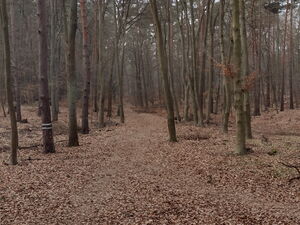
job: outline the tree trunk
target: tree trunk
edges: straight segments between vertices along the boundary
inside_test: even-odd
[[[75,44],[77,25],[77,0],[71,0],[70,4],[70,8],[69,19],[68,19],[65,6],[65,0],[63,0],[64,22],[65,31],[66,53],[66,62],[67,84],[68,100],[69,120],[68,124],[69,128],[69,135],[68,146],[70,147],[75,146],[79,146],[78,134],[77,125],[77,111],[76,113],[77,92],[76,79],[77,81],[76,70],[76,63],[75,54],[76,42]]]
[[[242,69],[242,75],[244,79],[248,76],[249,76],[249,68],[248,53],[247,32],[246,28],[245,7],[245,2],[244,0],[240,0],[240,14],[241,12],[240,21],[241,30],[240,28],[241,35],[241,39],[242,57],[242,66],[241,71]],[[244,112],[245,116],[246,134],[246,138],[252,139],[251,119],[250,99],[249,90],[244,89]]]
[[[210,61],[209,75],[208,80],[208,91],[206,115],[206,122],[209,123],[210,117],[210,115],[213,111],[213,85],[214,67],[214,30],[215,24],[213,18],[213,13],[212,14],[211,12],[209,25],[210,37],[210,47],[209,51]],[[213,12],[214,8],[214,0],[213,0],[211,4],[211,11]]]
[[[241,68],[242,62],[241,37],[240,28],[240,9],[239,5],[241,0],[231,0],[232,8],[232,27],[234,46],[234,89],[236,120],[237,129],[236,134],[236,152],[239,154],[246,154],[245,139],[245,119],[243,106],[244,104],[244,97],[242,87],[242,72]]]
[[[190,84],[192,92],[193,94],[194,92],[193,101],[194,121],[196,125],[203,126],[203,95],[202,89],[201,88],[202,80],[200,77],[200,88],[198,83],[199,83],[197,61],[198,57],[196,47],[195,26],[194,9],[193,4],[194,2],[195,1],[191,0],[189,1],[190,5],[190,19],[188,19],[188,13],[186,13],[187,21],[189,27],[191,22],[191,47],[192,57],[191,55],[192,61],[192,67],[191,71],[192,71],[190,78]]]
[[[293,34],[293,7],[291,7],[290,12],[290,37],[289,50],[290,48],[289,57],[289,107],[290,109],[294,109],[294,99],[293,86],[293,82],[294,64],[294,51]]]
[[[206,72],[206,68],[207,52],[206,53],[207,46],[208,32],[211,10],[211,0],[207,0],[207,6],[206,20],[204,29],[202,49],[201,60],[201,69],[200,76],[199,95],[199,124],[202,125],[203,125],[203,116],[204,98]],[[202,116],[202,120],[201,118]]]
[[[56,62],[57,48],[56,39],[57,31],[56,33],[57,13],[57,0],[51,0],[50,2],[51,14],[50,39],[50,68],[50,77],[51,97],[51,104],[52,120],[57,122],[58,118],[58,109],[57,107],[58,103],[57,94],[58,90],[57,83],[57,71],[58,73]]]
[[[87,17],[86,0],[80,0],[80,6],[82,25],[82,30],[83,36],[82,34],[83,40],[83,66],[85,75],[84,78],[83,102],[82,109],[82,133],[84,134],[88,134],[89,132],[89,108],[90,88],[91,72],[90,63],[89,50],[88,45],[89,45],[88,24]]]
[[[99,80],[99,85],[98,85],[100,89],[99,92],[99,100],[98,107],[99,105],[98,118],[98,127],[102,129],[105,125],[104,117],[105,99],[105,87],[106,89],[105,82],[104,66],[103,62],[104,42],[104,36],[103,38],[104,32],[105,4],[106,4],[103,0],[99,0],[98,2],[99,10],[99,27],[98,25],[99,33],[99,60],[99,64],[98,68],[99,74],[98,82]]]
[[[232,83],[231,77],[228,76],[223,69],[222,74],[223,72],[224,80],[224,102],[223,123],[223,131],[224,133],[228,133],[228,128],[230,112],[232,103],[231,98],[231,81]],[[221,0],[220,3],[220,11],[221,9],[220,16],[220,39],[221,57],[222,67],[227,67],[230,62],[231,54],[232,53],[229,54],[228,61],[229,63],[226,62],[225,57],[225,52],[224,31],[224,19],[223,19],[225,15],[225,0]],[[230,45],[230,53],[231,51],[232,45],[231,47]]]
[[[1,3],[0,8],[1,12],[2,29],[4,48],[5,70],[5,74],[6,92],[9,111],[11,128],[11,147],[10,162],[13,166],[17,164],[17,159],[18,137],[18,133],[16,117],[15,109],[13,104],[14,100],[13,96],[12,85],[11,67],[10,48],[9,34],[8,25],[8,18],[7,13],[6,0],[1,0],[0,3]]]
[[[122,41],[122,47],[121,62],[121,66],[119,74],[119,110],[120,122],[123,123],[125,122],[124,105],[123,99],[124,95],[123,86],[124,72],[125,48],[125,43],[126,42]]]
[[[168,8],[169,10],[167,11],[168,17],[168,64],[169,78],[171,94],[173,99],[174,108],[175,108],[176,117],[178,121],[181,121],[181,118],[179,110],[178,101],[174,85],[174,80],[173,61],[173,55],[172,53],[174,49],[173,48],[173,29],[172,12],[170,8],[172,7],[172,0],[168,0]]]
[[[39,26],[39,67],[40,89],[41,115],[42,122],[43,142],[43,153],[51,153],[55,152],[53,137],[53,132],[51,120],[51,116],[49,96],[48,83],[48,48],[47,17],[48,19],[46,4],[45,0],[38,0],[38,5],[37,3],[38,8]]]
[[[15,69],[14,73],[12,75],[14,82],[14,93],[16,113],[16,118],[17,122],[20,122],[22,119],[21,108],[21,104],[20,85],[20,81],[18,73],[19,73],[18,62],[17,52],[16,47],[16,39],[17,41],[16,34],[16,4],[16,0],[10,0],[11,28],[11,36],[12,44],[11,42],[12,55],[14,60],[15,66],[14,64]]]
[[[168,62],[165,45],[164,44],[163,35],[161,27],[161,23],[159,19],[157,5],[156,0],[150,0],[151,10],[153,19],[156,29],[155,28],[156,35],[156,39],[160,64],[161,73],[163,80],[164,87],[165,93],[165,97],[167,106],[168,118],[168,123],[169,137],[171,142],[176,142],[177,140],[176,135],[176,131],[174,115],[174,108],[171,94],[169,81],[168,76]]]
[[[288,10],[286,10],[285,18],[284,33],[284,38],[282,48],[283,48],[282,59],[282,71],[281,84],[280,107],[280,111],[284,111],[285,107],[285,98],[284,100],[285,92],[285,72],[286,54],[286,48],[287,30],[287,26],[288,14]],[[289,1],[288,2],[289,4]]]
[[[112,58],[111,68],[109,76],[107,95],[107,117],[110,118],[112,117],[112,108],[113,92],[113,75],[115,63],[115,54],[116,52],[114,51]]]

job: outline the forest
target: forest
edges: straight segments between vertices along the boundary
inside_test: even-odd
[[[0,225],[101,224],[177,225],[194,224],[217,225],[300,224],[300,14],[300,0],[0,0]]]

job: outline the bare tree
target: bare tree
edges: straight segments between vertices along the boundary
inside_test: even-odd
[[[88,24],[87,17],[86,0],[80,0],[81,18],[82,22],[83,42],[83,64],[85,76],[84,77],[84,85],[83,96],[82,117],[82,133],[84,134],[88,134],[89,132],[89,105],[90,89],[91,71],[90,64],[89,49],[88,47],[89,43]]]
[[[57,48],[58,48],[57,43],[57,29],[58,15],[57,4],[57,0],[51,0],[50,3],[50,13],[51,11],[50,20],[50,72],[50,76],[51,98],[51,110],[53,122],[58,120],[59,106],[58,101],[59,103],[58,94],[58,78],[57,74],[59,71],[57,67],[56,57],[58,53]]]
[[[177,141],[174,115],[174,111],[173,100],[171,94],[169,81],[168,76],[168,61],[166,51],[166,47],[164,43],[163,35],[162,31],[161,24],[158,13],[157,3],[156,0],[150,0],[152,16],[153,16],[153,20],[155,25],[156,39],[159,58],[160,64],[161,73],[163,81],[168,115],[168,125],[170,141],[173,142]]]
[[[239,154],[246,154],[245,139],[245,120],[243,107],[244,103],[244,98],[242,86],[242,72],[241,68],[242,62],[241,37],[240,28],[240,0],[231,0],[232,14],[232,27],[234,46],[233,57],[234,55],[234,92],[236,116],[237,133],[236,134],[237,138],[236,145],[236,152]]]
[[[77,124],[76,101],[77,103],[76,96],[77,91],[76,82],[76,65],[75,54],[76,42],[75,44],[77,25],[77,0],[70,0],[70,6],[69,15],[67,15],[65,0],[61,3],[63,4],[64,20],[64,29],[66,49],[66,64],[67,82],[68,96],[69,124],[68,122],[69,130],[69,137],[68,146],[72,147],[73,146],[78,146],[79,144],[78,137]]]
[[[50,103],[48,85],[48,55],[49,57],[48,48],[48,43],[47,20],[48,16],[47,13],[46,2],[43,0],[38,0],[37,4],[38,8],[39,28],[39,67],[40,89],[41,115],[42,121],[43,143],[43,153],[51,153],[55,152],[53,137],[53,132],[51,120]]]
[[[11,147],[10,162],[13,166],[17,164],[17,159],[18,137],[18,133],[16,115],[14,106],[13,101],[14,101],[12,87],[11,65],[10,50],[9,32],[8,27],[8,20],[7,9],[6,0],[1,0],[0,3],[1,3],[0,7],[2,31],[3,37],[4,46],[5,70],[5,77],[6,89],[7,99],[9,111],[11,128]]]

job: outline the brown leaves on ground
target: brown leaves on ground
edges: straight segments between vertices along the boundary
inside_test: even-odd
[[[93,128],[90,135],[80,136],[80,148],[66,148],[65,122],[55,125],[61,129],[56,130],[57,154],[44,155],[40,153],[40,147],[20,150],[20,162],[18,166],[0,166],[0,224],[102,224],[244,224],[300,224],[300,181],[288,182],[297,173],[281,165],[282,161],[288,162],[300,160],[299,148],[300,142],[299,111],[289,111],[278,114],[272,111],[254,119],[253,126],[256,139],[249,141],[249,147],[255,152],[245,156],[237,156],[232,153],[234,145],[234,133],[231,127],[228,136],[221,133],[219,124],[220,117],[213,118],[216,125],[202,128],[183,123],[177,126],[179,143],[172,144],[167,142],[166,119],[159,114],[137,113],[130,109],[126,110],[126,125],[114,126],[100,130]],[[27,107],[26,112],[30,124],[20,124],[21,147],[40,143],[39,118],[35,117]],[[8,145],[7,127],[8,122],[1,118],[0,138],[2,146]],[[6,149],[2,149],[0,155],[4,159],[8,158]],[[67,121],[64,111],[60,121]],[[268,138],[267,143],[261,140],[262,135]],[[275,149],[277,154],[271,155],[267,153]],[[92,122],[97,118],[93,115]]]

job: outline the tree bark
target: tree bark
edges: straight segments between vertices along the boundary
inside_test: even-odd
[[[288,11],[287,9],[285,14],[284,37],[283,44],[282,46],[283,50],[282,57],[282,71],[281,84],[280,107],[280,111],[284,111],[285,107],[285,98],[284,100],[285,92],[285,76],[286,68],[285,70],[286,56],[286,48],[287,30],[287,25],[288,15]],[[288,2],[289,4],[289,1]]]
[[[202,52],[201,57],[201,69],[200,76],[199,95],[199,124],[202,125],[203,125],[203,117],[204,97],[206,72],[206,68],[207,52],[206,53],[207,46],[208,32],[211,10],[211,0],[207,0],[207,9],[206,18],[203,36]],[[201,118],[202,116],[202,120]]]
[[[160,64],[161,73],[163,80],[165,94],[166,104],[167,104],[168,120],[169,140],[172,142],[177,142],[176,131],[174,115],[174,109],[173,102],[171,94],[169,81],[168,76],[168,62],[165,45],[164,44],[163,36],[161,27],[161,23],[159,19],[158,12],[157,4],[156,0],[150,0],[151,10],[153,19],[155,26],[156,39]]]
[[[290,31],[289,50],[290,48],[289,55],[289,107],[290,109],[294,109],[294,103],[293,82],[294,64],[294,51],[293,30],[293,24],[294,26],[293,17],[293,7],[291,7],[290,12]]]
[[[240,28],[240,0],[231,0],[232,8],[232,27],[234,46],[234,55],[233,53],[234,59],[234,90],[236,118],[236,124],[237,128],[236,135],[236,154],[246,154],[245,139],[245,119],[243,106],[244,104],[244,96],[242,88],[242,72],[241,68],[242,62],[241,37]]]
[[[76,110],[77,94],[77,89],[76,82],[77,84],[76,69],[75,50],[76,46],[75,39],[76,39],[77,21],[77,0],[71,0],[70,7],[69,20],[66,11],[65,4],[65,0],[63,0],[64,22],[65,32],[66,54],[66,65],[67,81],[68,103],[69,119],[68,123],[69,131],[69,135],[68,146],[70,147],[75,146],[79,146],[78,134],[77,125],[77,114]]]
[[[99,75],[98,82],[99,80],[99,85],[98,85],[100,89],[99,92],[99,100],[98,107],[99,105],[98,118],[98,127],[102,129],[105,125],[104,117],[105,99],[105,91],[106,87],[105,82],[104,66],[103,62],[104,42],[104,20],[106,3],[102,0],[98,0],[99,12],[99,27],[98,25],[99,33],[99,59],[99,63],[98,67]]]
[[[89,132],[89,108],[90,90],[91,70],[90,64],[89,49],[88,47],[89,43],[88,24],[87,17],[86,0],[80,0],[81,18],[82,23],[83,51],[83,57],[84,79],[83,102],[82,109],[82,133],[84,134],[88,134]]]
[[[53,132],[51,120],[50,102],[49,98],[48,81],[48,55],[49,57],[48,48],[48,43],[47,20],[48,16],[47,13],[46,2],[43,0],[38,0],[37,4],[38,8],[39,26],[39,67],[40,89],[41,115],[42,122],[43,150],[44,153],[51,153],[55,152],[53,137]]]
[[[210,63],[208,81],[208,92],[206,114],[206,122],[209,123],[210,119],[210,115],[213,111],[213,86],[214,68],[214,34],[215,24],[213,18],[213,13],[212,14],[211,12],[209,25],[210,37],[210,46],[209,51]],[[214,8],[214,0],[212,0],[211,7],[211,11],[213,12]]]
[[[9,111],[11,128],[11,147],[10,160],[10,164],[15,165],[17,164],[17,159],[18,137],[18,132],[16,116],[15,110],[13,102],[14,101],[12,87],[11,65],[10,48],[9,34],[8,25],[8,18],[7,11],[6,0],[1,0],[0,3],[1,3],[0,7],[1,19],[2,31],[4,46],[4,50],[5,70],[5,74],[6,92]]]
[[[51,108],[52,120],[57,122],[58,118],[58,114],[59,110],[57,106],[58,106],[58,89],[57,82],[58,84],[57,78],[58,80],[57,74],[58,70],[56,69],[57,67],[56,62],[57,48],[56,39],[57,31],[56,33],[57,13],[57,0],[51,0],[50,2],[51,14],[50,19],[51,17],[50,32],[50,77],[51,97]]]
[[[245,4],[245,0],[240,0],[240,14],[241,12],[240,21],[241,28],[240,30],[241,34],[241,38],[242,58],[242,74],[244,80],[248,75],[249,77],[249,70],[248,49],[247,34],[246,25]],[[249,90],[244,89],[244,113],[245,117],[246,133],[246,138],[252,139],[251,118],[250,99]]]
[[[223,68],[224,84],[224,106],[223,119],[223,123],[222,127],[224,133],[228,133],[228,128],[230,112],[232,103],[231,98],[231,85],[232,79],[225,72]],[[228,59],[228,63],[226,62],[225,55],[225,50],[224,29],[224,19],[223,19],[225,15],[225,0],[221,0],[220,3],[220,11],[221,9],[220,16],[220,39],[221,59],[222,65],[223,67],[227,67],[231,59],[231,52],[232,44],[230,47],[230,53]]]
[[[17,52],[16,47],[16,39],[17,41],[16,34],[16,0],[10,0],[10,11],[11,19],[10,17],[11,29],[11,47],[12,57],[14,60],[15,66],[15,70],[13,74],[12,72],[12,76],[14,83],[14,92],[15,104],[16,118],[17,122],[21,122],[22,118],[21,107],[21,102],[20,85],[20,81],[18,73],[19,73],[18,62]]]

